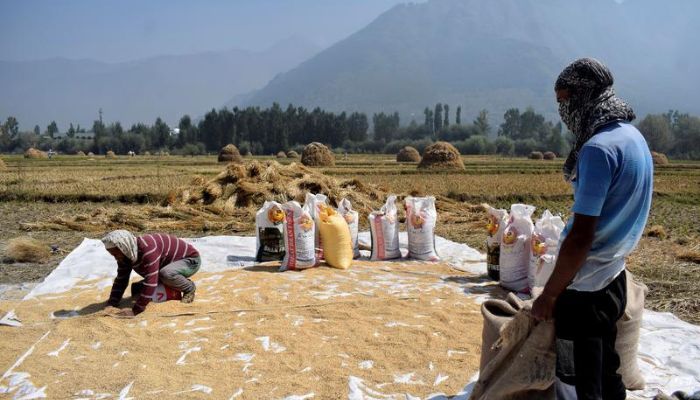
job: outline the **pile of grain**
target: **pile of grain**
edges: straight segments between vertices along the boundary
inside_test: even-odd
[[[321,143],[313,142],[304,147],[301,157],[302,164],[308,166],[335,166],[335,158],[330,149]]]
[[[26,150],[24,154],[24,158],[35,159],[49,158],[47,153],[40,150],[38,150],[34,148],[30,148]]]
[[[554,160],[558,157],[557,156],[554,152],[548,151],[543,154],[543,158],[546,160]]]
[[[464,164],[458,150],[450,143],[440,141],[428,146],[424,151],[420,162],[417,168],[424,169],[464,169]]]
[[[332,399],[347,398],[351,375],[373,390],[372,397],[395,398],[384,394],[407,393],[424,398],[437,391],[456,395],[478,369],[482,321],[475,299],[464,294],[465,290],[485,294],[495,289],[481,287],[479,280],[443,265],[416,263],[409,265],[366,263],[346,272],[321,267],[299,273],[272,273],[276,268],[260,267],[214,274],[198,273],[192,278],[197,284],[197,297],[192,305],[175,302],[148,305],[146,311],[133,319],[119,319],[108,316],[102,310],[110,289],[74,289],[62,295],[17,302],[0,301],[0,309],[14,309],[24,324],[23,328],[4,328],[0,348],[0,364],[10,366],[35,345],[13,370],[26,373],[35,387],[44,387],[47,398],[118,398],[150,398],[156,390],[159,398],[293,398],[307,398]],[[0,385],[13,385],[3,376]],[[131,302],[125,298],[121,305],[128,308]]]
[[[668,158],[665,154],[653,151],[651,152],[654,165],[665,165],[669,164],[669,162]]]
[[[45,244],[36,239],[29,237],[20,237],[9,240],[5,253],[5,257],[15,262],[20,262],[43,263],[50,257],[50,248]]]
[[[286,153],[287,158],[292,158],[296,159],[300,158],[300,156],[296,151],[292,150],[291,150]]]
[[[242,158],[238,149],[234,144],[228,144],[220,150],[218,157],[218,162],[232,162],[239,163],[243,162]]]
[[[397,153],[396,158],[396,162],[420,162],[421,158],[420,153],[413,147],[409,146],[405,146]]]
[[[105,157],[105,158],[109,159],[113,159],[117,158],[115,153],[111,150],[110,150],[106,152]]]
[[[529,159],[538,160],[543,160],[544,158],[544,156],[542,152],[538,151],[532,151],[529,156]]]
[[[276,154],[276,158],[283,159],[283,158],[287,158],[287,154],[283,151],[280,151]]]

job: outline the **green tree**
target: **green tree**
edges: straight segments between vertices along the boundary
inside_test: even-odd
[[[426,107],[424,110],[425,120],[424,124],[426,128],[431,135],[434,133],[434,122],[433,111],[429,109],[431,108]]]
[[[518,108],[512,108],[507,110],[504,114],[504,119],[503,123],[499,126],[498,136],[503,136],[514,140],[519,138],[520,133],[521,129],[520,124],[520,112]]]
[[[491,131],[491,127],[488,120],[488,111],[482,108],[473,123],[479,135],[488,136]]]
[[[39,125],[35,125],[34,130],[33,130],[35,135],[39,136],[41,133],[41,131]]]
[[[52,121],[47,127],[47,132],[49,136],[49,137],[53,138],[55,134],[59,132],[59,130],[55,121]]]
[[[458,106],[456,112],[456,123],[457,125],[461,125],[461,110],[462,110],[461,106]]]
[[[17,136],[19,132],[19,124],[16,118],[12,116],[10,116],[10,118],[9,116],[4,124],[4,129],[2,130],[12,138],[18,137]]]
[[[447,104],[445,104],[443,108],[444,108],[444,121],[443,125],[446,129],[447,128],[450,126],[449,115],[449,105]]]
[[[672,128],[671,124],[672,120],[666,115],[659,115],[649,114],[639,123],[638,128],[645,138],[651,150],[665,153],[672,148],[674,140]]]
[[[438,132],[442,130],[443,125],[443,121],[442,114],[443,107],[441,103],[437,103],[435,107],[434,116],[434,132]]]

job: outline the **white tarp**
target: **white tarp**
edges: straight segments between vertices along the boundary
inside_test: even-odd
[[[671,314],[645,311],[641,334],[639,354],[640,367],[647,381],[647,390],[629,393],[630,398],[650,399],[661,390],[668,393],[678,390],[690,392],[700,389],[700,327],[682,321]],[[96,287],[108,287],[116,273],[116,264],[113,258],[107,253],[99,240],[86,239],[61,262],[59,266],[28,294],[26,298],[64,292],[73,288]],[[197,239],[185,239],[199,250],[203,260],[201,271],[210,272],[242,268],[253,264],[255,253],[255,237],[211,236]],[[468,246],[437,237],[436,246],[443,261],[460,270],[481,274],[486,274],[485,255]],[[384,393],[378,388],[371,387],[358,378],[350,376],[348,380],[349,399],[360,399],[385,398],[392,399],[419,398],[408,393],[396,394]],[[473,384],[465,382],[465,389],[454,398],[466,400]],[[400,238],[402,254],[406,256],[406,234],[402,233]],[[369,232],[362,232],[359,236],[361,242],[369,244]],[[447,398],[440,393],[428,397],[434,399]],[[472,297],[478,302],[478,295],[464,294]],[[369,252],[364,251],[362,256],[367,257]]]

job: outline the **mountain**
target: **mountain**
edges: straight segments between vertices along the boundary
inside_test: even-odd
[[[664,111],[673,108],[700,114],[700,98],[695,93],[700,85],[700,54],[693,50],[700,31],[694,17],[700,14],[700,2],[689,0],[628,0],[621,3],[613,0],[431,0],[424,3],[399,5],[384,13],[363,29],[321,52],[292,70],[277,76],[262,89],[239,100],[242,104],[266,106],[274,102],[349,111],[400,111],[404,123],[412,118],[422,122],[424,107],[439,102],[451,104],[452,118],[457,104],[463,107],[463,120],[471,120],[483,107],[490,111],[492,119],[499,120],[507,108],[532,106],[550,118],[557,118],[552,85],[559,72],[570,62],[579,57],[590,56],[604,61],[614,73],[618,93],[632,104],[639,114]]]
[[[187,114],[194,117],[224,103],[234,94],[243,94],[262,87],[277,74],[294,67],[321,50],[317,46],[297,37],[292,37],[259,52],[235,50],[184,55],[167,55],[119,63],[106,63],[90,60],[52,59],[20,62],[0,61],[0,119],[15,115],[23,129],[30,129],[37,123],[43,128],[54,119],[62,130],[66,130],[70,121],[89,128],[98,116],[98,109],[103,108],[105,121],[120,121],[125,128],[136,122],[152,123],[159,116],[172,125],[177,123],[182,115]]]

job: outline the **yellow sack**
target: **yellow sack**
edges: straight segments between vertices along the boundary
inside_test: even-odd
[[[352,241],[347,223],[343,217],[339,214],[331,206],[322,206],[320,210],[318,228],[320,232],[322,249],[326,263],[332,267],[343,269],[349,268],[353,259],[353,254]]]

